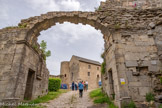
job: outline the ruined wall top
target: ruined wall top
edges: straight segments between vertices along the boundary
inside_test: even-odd
[[[138,8],[142,9],[155,8],[157,8],[162,7],[162,0],[106,0],[106,3],[101,3],[103,4],[107,4],[105,5],[111,8],[124,8],[131,9],[136,8],[140,9]]]

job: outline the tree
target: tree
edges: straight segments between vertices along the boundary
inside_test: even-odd
[[[50,50],[46,51],[47,47],[47,41],[46,43],[43,39],[40,44],[40,47],[42,51],[44,56],[43,57],[45,61],[47,56],[48,57],[51,56],[51,51]]]

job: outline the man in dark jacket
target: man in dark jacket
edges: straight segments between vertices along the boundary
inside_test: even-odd
[[[78,85],[79,89],[79,97],[82,97],[83,95],[83,90],[84,86],[81,81]]]
[[[72,85],[72,91],[74,91],[75,84],[73,80]]]

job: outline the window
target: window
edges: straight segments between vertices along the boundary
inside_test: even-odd
[[[66,78],[66,73],[65,76]]]
[[[99,70],[99,67],[97,67],[97,70]]]
[[[99,75],[97,75],[97,78],[99,78]]]
[[[90,76],[90,72],[88,72],[88,76]]]
[[[91,69],[91,65],[88,65],[88,69]]]

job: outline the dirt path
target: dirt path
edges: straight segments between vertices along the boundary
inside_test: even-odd
[[[79,91],[70,91],[68,92],[63,94],[56,99],[52,100],[47,103],[40,104],[47,107],[48,108],[89,108],[87,107],[91,108],[92,105],[93,107],[93,102],[89,97],[89,92],[91,91],[83,92],[83,97],[81,98],[79,98]]]

